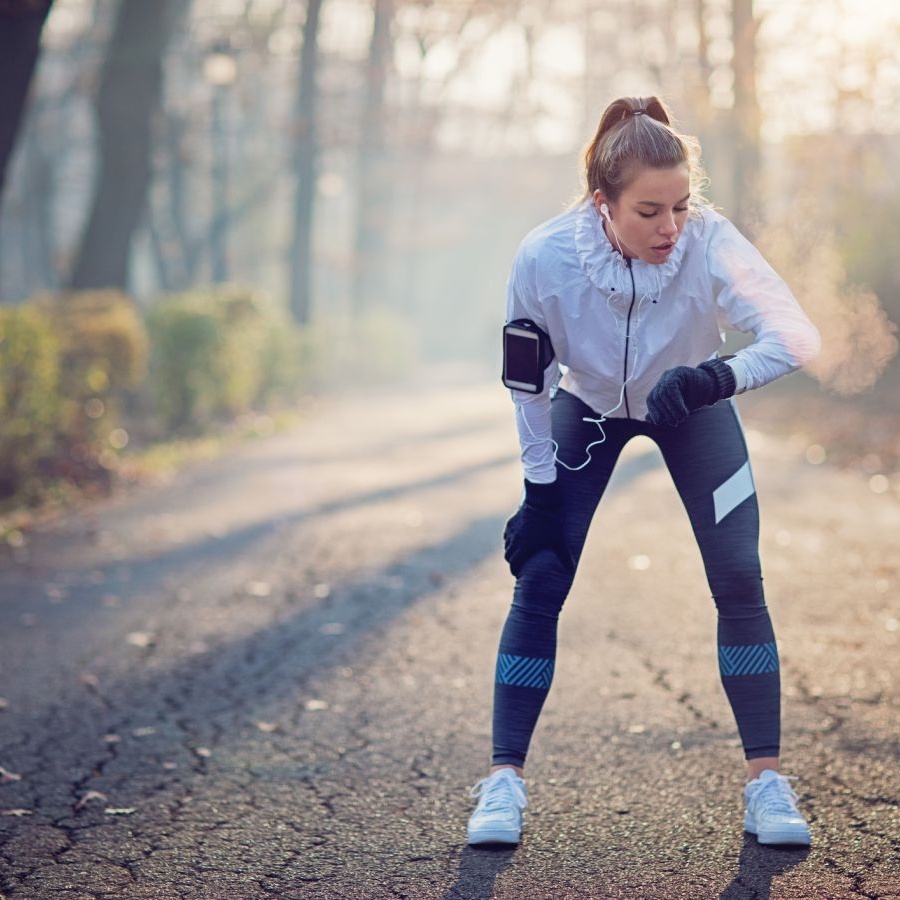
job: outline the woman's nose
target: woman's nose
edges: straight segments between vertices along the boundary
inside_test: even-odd
[[[678,225],[673,215],[664,215],[661,222],[660,229],[661,233],[666,236],[670,236],[676,234],[678,230]]]

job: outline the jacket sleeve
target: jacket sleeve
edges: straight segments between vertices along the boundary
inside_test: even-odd
[[[525,478],[533,483],[550,483],[556,480],[555,455],[551,432],[551,410],[550,391],[560,375],[558,363],[555,357],[544,371],[543,391],[538,395],[514,389],[510,391],[516,411],[516,421]],[[548,331],[538,295],[536,272],[536,261],[521,248],[514,261],[507,288],[506,322],[522,318],[531,320],[544,331]]]
[[[820,348],[820,339],[818,331],[803,311],[787,285],[771,267],[756,248],[727,219],[722,219],[713,226],[715,231],[707,250],[707,262],[721,316],[728,325],[738,331],[753,334],[756,341],[737,352],[733,362],[739,391],[758,388],[807,364],[815,358]]]

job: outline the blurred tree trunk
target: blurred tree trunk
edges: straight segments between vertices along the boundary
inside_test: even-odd
[[[318,34],[320,14],[323,0],[308,0],[299,68],[299,81],[295,98],[294,145],[293,166],[295,186],[293,214],[293,226],[289,260],[290,282],[290,308],[294,321],[301,325],[308,324],[311,318],[312,302],[312,284],[311,269],[313,222],[319,142],[316,118],[318,102],[317,72],[318,68]]]
[[[691,97],[694,107],[694,112],[702,134],[707,134],[712,128],[713,112],[710,94],[710,79],[712,72],[712,67],[709,55],[709,38],[706,19],[706,0],[693,0],[693,9],[698,38],[697,47],[697,67],[695,87]]]
[[[193,200],[187,163],[186,138],[189,127],[189,117],[175,110],[168,110],[163,120],[159,140],[161,163],[160,175],[148,195],[148,212],[146,219],[148,230],[157,247],[156,253],[161,283],[166,290],[185,290],[195,282],[202,257],[203,248],[200,242],[192,240],[188,222],[188,210]]]
[[[751,232],[758,227],[761,208],[759,197],[760,185],[760,168],[761,118],[756,88],[756,38],[760,22],[753,14],[753,0],[732,0],[734,103],[732,114],[732,132],[734,140],[733,175],[733,216],[737,225],[743,229]]]
[[[389,222],[390,182],[386,170],[385,127],[385,88],[392,49],[391,27],[395,8],[394,0],[374,0],[375,6],[366,76],[366,86],[359,139],[357,163],[358,179],[356,191],[358,205],[354,253],[353,290],[354,311],[359,314],[377,303],[386,303],[388,288],[385,236]]]
[[[144,0],[121,0],[114,28],[107,51],[96,103],[100,150],[99,180],[79,251],[70,280],[71,288],[114,287],[127,288],[131,242],[142,216],[151,175],[152,125],[160,107],[163,77],[163,58],[168,42],[183,14],[189,6],[189,0],[159,0],[150,4]]]
[[[710,189],[715,200],[731,213],[733,209],[734,181],[733,138],[730,132],[732,128],[732,118],[731,111],[716,109],[713,103],[711,84],[714,68],[710,55],[710,8],[714,5],[708,0],[689,0],[697,34],[696,65],[690,78],[688,94],[691,113],[702,148],[704,166],[710,181]]]
[[[39,52],[40,36],[53,0],[1,0],[0,5],[0,114],[0,197],[5,183],[6,172],[22,119],[29,88]]]

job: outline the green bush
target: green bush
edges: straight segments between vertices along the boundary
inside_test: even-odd
[[[213,361],[220,339],[220,324],[210,312],[192,308],[175,297],[159,303],[148,315],[148,326],[151,337],[151,398],[157,415],[166,429],[180,429],[192,422],[210,417],[215,406],[216,388],[213,376]]]
[[[115,290],[98,290],[39,297],[34,304],[53,324],[60,345],[60,378],[58,388],[62,407],[61,440],[70,448],[78,446],[76,453],[82,456],[94,456],[109,450],[108,439],[111,432],[118,424],[119,407],[125,393],[138,387],[145,375],[148,355],[147,336],[142,317],[131,299]]]
[[[311,382],[311,371],[314,355],[308,333],[300,330],[286,317],[272,320],[267,324],[260,362],[261,366],[259,390],[257,400],[262,406],[271,406],[296,400]]]
[[[239,286],[220,286],[163,297],[150,311],[148,319],[152,350],[150,390],[161,425],[166,429],[198,429],[216,417],[232,417],[258,406],[289,395],[301,380],[303,351],[301,339],[280,308],[264,293]]]
[[[355,319],[327,319],[301,330],[291,321],[285,309],[262,292],[239,286],[219,286],[162,297],[151,309],[145,323],[134,303],[118,291],[94,291],[39,297],[20,307],[0,307],[0,498],[10,504],[40,499],[55,484],[108,485],[120,450],[129,438],[119,419],[127,406],[127,430],[141,429],[140,411],[150,425],[143,434],[189,430],[198,432],[213,421],[291,401],[314,385],[329,389],[393,381],[408,375],[416,360],[416,344],[409,322],[393,312],[377,310]]]
[[[3,424],[0,430],[0,497],[6,498],[26,492],[43,460],[52,454],[60,421],[60,403],[58,393],[59,369],[59,343],[51,319],[31,306],[0,308],[0,420]]]
[[[22,504],[39,499],[54,482],[68,481],[80,484],[107,482],[116,457],[116,450],[127,444],[127,434],[118,425],[117,408],[124,393],[140,384],[146,370],[147,342],[141,317],[130,299],[115,291],[94,291],[39,297],[19,307],[0,308],[0,411],[4,427],[0,430],[0,497]]]

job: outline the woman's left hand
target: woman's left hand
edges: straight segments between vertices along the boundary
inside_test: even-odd
[[[524,501],[506,524],[503,535],[504,545],[504,556],[514,577],[518,577],[526,562],[539,552],[546,549],[553,550],[565,565],[572,566],[572,558],[565,542],[560,514],[560,501],[557,483],[535,484],[526,479]]]
[[[698,367],[680,366],[665,371],[647,397],[648,414],[645,419],[655,425],[678,426],[691,412],[704,406],[711,405],[734,394],[736,387],[736,379],[731,367],[720,358],[703,362]]]

